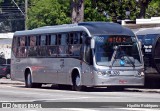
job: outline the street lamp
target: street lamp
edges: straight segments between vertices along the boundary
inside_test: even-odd
[[[130,13],[129,9],[128,11],[127,9],[125,13],[126,15],[126,19],[129,19]]]
[[[106,11],[103,11],[103,14],[108,20],[109,18],[110,17]]]

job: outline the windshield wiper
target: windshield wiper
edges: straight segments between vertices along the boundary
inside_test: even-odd
[[[117,52],[117,51],[119,47],[120,46],[116,46],[115,45],[114,50],[111,60],[109,67],[112,68],[113,64],[114,63]]]
[[[134,63],[128,56],[127,54],[126,56],[132,66],[135,68],[135,64]]]
[[[116,55],[118,50],[120,46],[118,46],[120,45],[116,46],[115,45],[114,50],[111,60],[109,67],[112,68],[113,64],[116,59]],[[128,57],[129,56],[125,54],[124,56],[123,54],[123,58],[125,55],[129,61],[130,64],[134,67],[135,67],[135,65],[133,61]],[[131,46],[130,44],[129,46]],[[123,46],[124,46],[124,45],[123,44]]]
[[[135,67],[135,65],[133,61],[131,60],[127,54],[123,55],[126,56],[132,66]],[[121,46],[125,47],[134,46],[132,45],[120,45],[121,48]]]

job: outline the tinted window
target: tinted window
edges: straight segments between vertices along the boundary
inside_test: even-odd
[[[61,45],[67,45],[67,43],[68,35],[66,34],[62,34],[61,37]]]
[[[145,35],[137,35],[138,38],[140,42],[142,42]]]
[[[41,44],[41,46],[45,46],[47,42],[46,37],[46,35],[42,35],[41,38],[40,46]]]
[[[16,38],[18,37],[15,37],[14,36],[13,41],[12,45],[13,43],[12,48],[13,54],[16,55],[17,47],[16,48],[17,44]]]
[[[38,53],[36,43],[37,41],[35,40],[37,40],[36,36],[30,36],[30,47],[28,49],[28,56],[37,56],[37,54],[38,56],[37,51]]]
[[[56,35],[51,35],[50,38],[50,45],[56,45]]]
[[[26,46],[25,48],[26,44],[26,37],[24,36],[20,36],[22,37],[18,37],[18,46],[20,47],[17,47],[17,57],[25,57],[26,55]]]
[[[152,45],[154,43],[157,36],[157,34],[149,34],[145,36],[143,40],[144,41],[144,45]]]

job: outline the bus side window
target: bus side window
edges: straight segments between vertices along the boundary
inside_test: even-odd
[[[48,35],[49,42],[47,48],[47,55],[50,57],[56,57],[57,55],[57,48],[56,41],[57,35],[55,34],[50,34],[52,35]]]
[[[20,36],[22,37],[18,37],[18,46],[17,57],[25,57],[26,55],[26,40],[25,36]]]
[[[46,56],[46,50],[47,40],[47,36],[46,35],[42,35],[38,38],[40,39],[37,39],[37,43],[38,43],[39,40],[40,44],[41,45],[39,45],[37,51],[38,49],[38,56]],[[38,44],[37,44],[37,45],[38,45]]]
[[[72,44],[82,44],[82,38],[80,37],[82,37],[80,32],[77,32],[74,37],[74,41],[73,39],[74,43]]]
[[[80,53],[82,44],[81,45],[82,42],[81,37],[81,36],[80,32],[74,32],[76,33],[71,33],[70,36],[70,41],[69,48],[69,52],[70,56],[76,57],[80,57]],[[80,41],[81,41],[81,42],[80,42]]]
[[[40,41],[40,45],[43,46],[45,46],[47,43],[47,36],[45,35],[41,35]]]
[[[13,37],[13,41],[12,50],[14,55],[17,56],[16,54],[17,50],[17,44],[16,46],[17,42],[17,37]]]
[[[49,45],[56,45],[56,35],[50,35],[50,41]]]
[[[59,56],[66,56],[68,52],[68,43],[67,42],[68,34],[61,34],[59,48]]]
[[[30,42],[29,41],[30,44],[28,50],[28,55],[29,57],[36,56],[37,56],[37,48],[36,44],[37,42],[36,41],[37,37],[35,36],[30,36],[30,40],[29,38]]]

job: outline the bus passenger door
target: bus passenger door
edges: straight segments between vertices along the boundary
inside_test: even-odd
[[[86,62],[83,62],[82,67],[82,75],[83,73],[82,78],[83,81],[82,81],[84,85],[91,85],[93,82],[93,76],[94,76],[92,72],[91,74],[92,70],[93,64],[93,59],[92,48],[91,50],[90,45],[86,45],[84,48],[84,56],[82,60]]]

